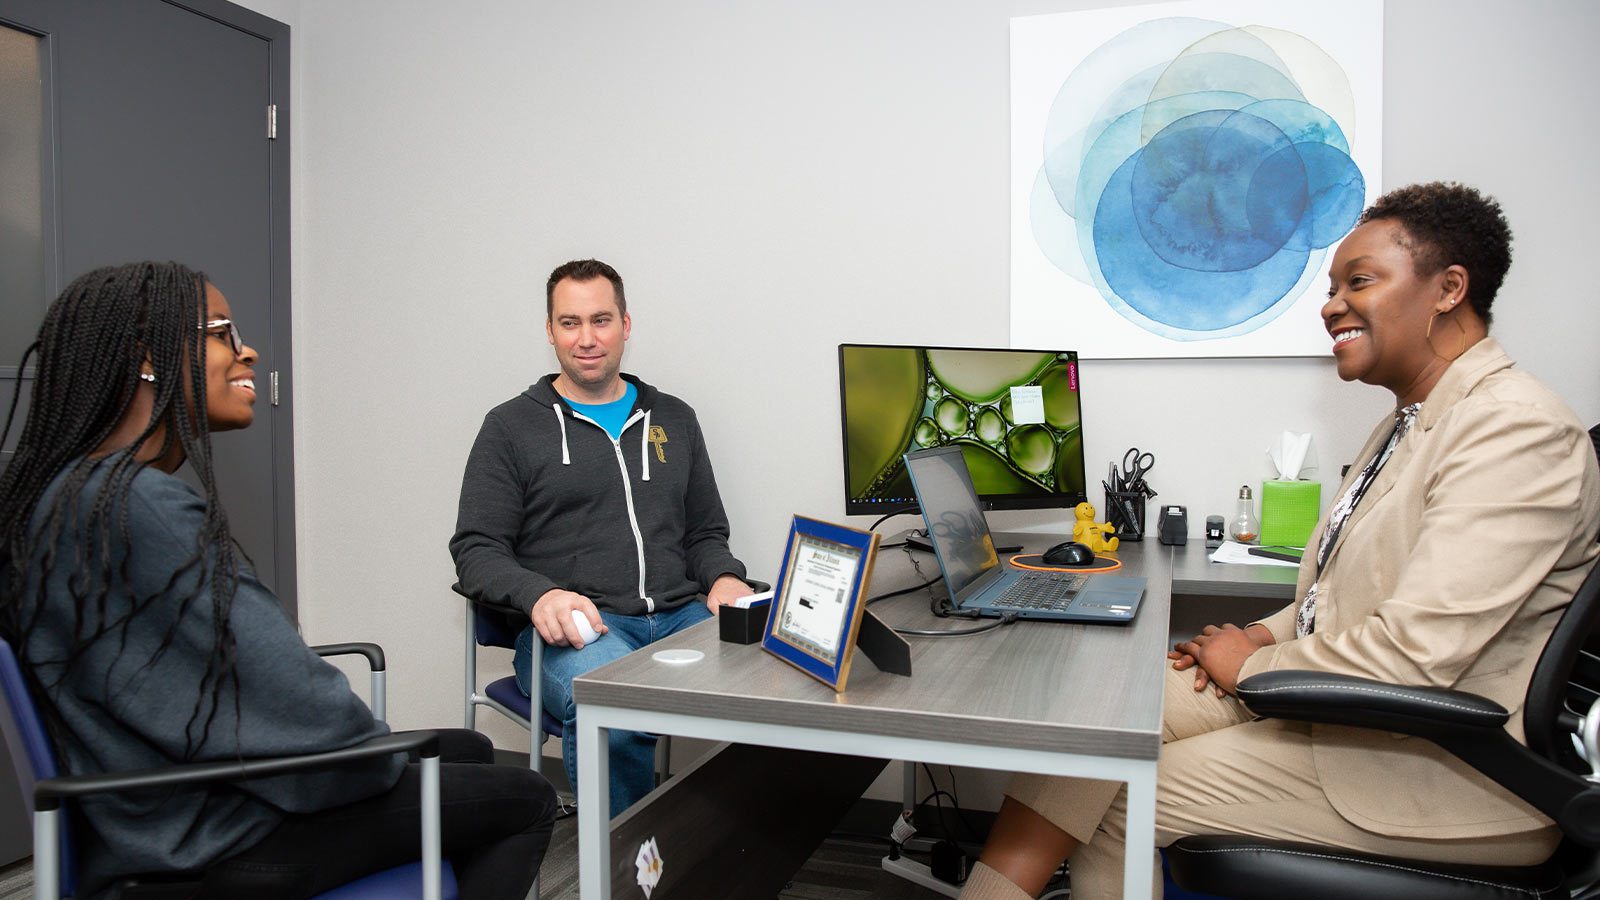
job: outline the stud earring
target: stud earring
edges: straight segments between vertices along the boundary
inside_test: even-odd
[[[155,383],[157,379],[154,373],[141,372],[138,377],[142,380],[151,383]]]

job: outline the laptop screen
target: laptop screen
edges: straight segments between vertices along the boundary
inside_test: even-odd
[[[910,452],[905,457],[911,480],[952,599],[988,571],[1000,563],[962,452],[957,446]]]

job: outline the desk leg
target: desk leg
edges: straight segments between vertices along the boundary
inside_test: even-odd
[[[1125,846],[1124,900],[1150,900],[1152,885],[1152,858],[1155,836],[1155,818],[1156,766],[1154,762],[1138,763],[1128,779]]]
[[[592,716],[586,718],[580,711],[576,724],[578,731],[578,824],[580,875],[580,896],[586,900],[610,900],[611,886],[609,824],[609,778],[608,729],[594,725]]]

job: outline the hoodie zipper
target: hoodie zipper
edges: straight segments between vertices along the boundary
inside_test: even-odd
[[[638,586],[638,594],[646,605],[646,613],[654,613],[654,600],[646,594],[645,551],[636,513],[631,488],[631,481],[626,465],[619,438],[611,438],[609,433],[598,423],[578,412],[572,410],[573,417],[591,424],[600,429],[612,443],[621,475],[627,512],[630,526],[635,542],[639,575]],[[644,416],[643,411],[635,411],[622,426],[618,433],[625,433],[627,428]]]

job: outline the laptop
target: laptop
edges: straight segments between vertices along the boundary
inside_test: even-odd
[[[1000,560],[960,447],[950,446],[907,453],[905,460],[944,581],[955,607],[986,617],[1015,616],[1019,618],[1067,622],[1125,624],[1132,621],[1144,594],[1147,579],[1088,572],[1040,572],[1016,569]]]

